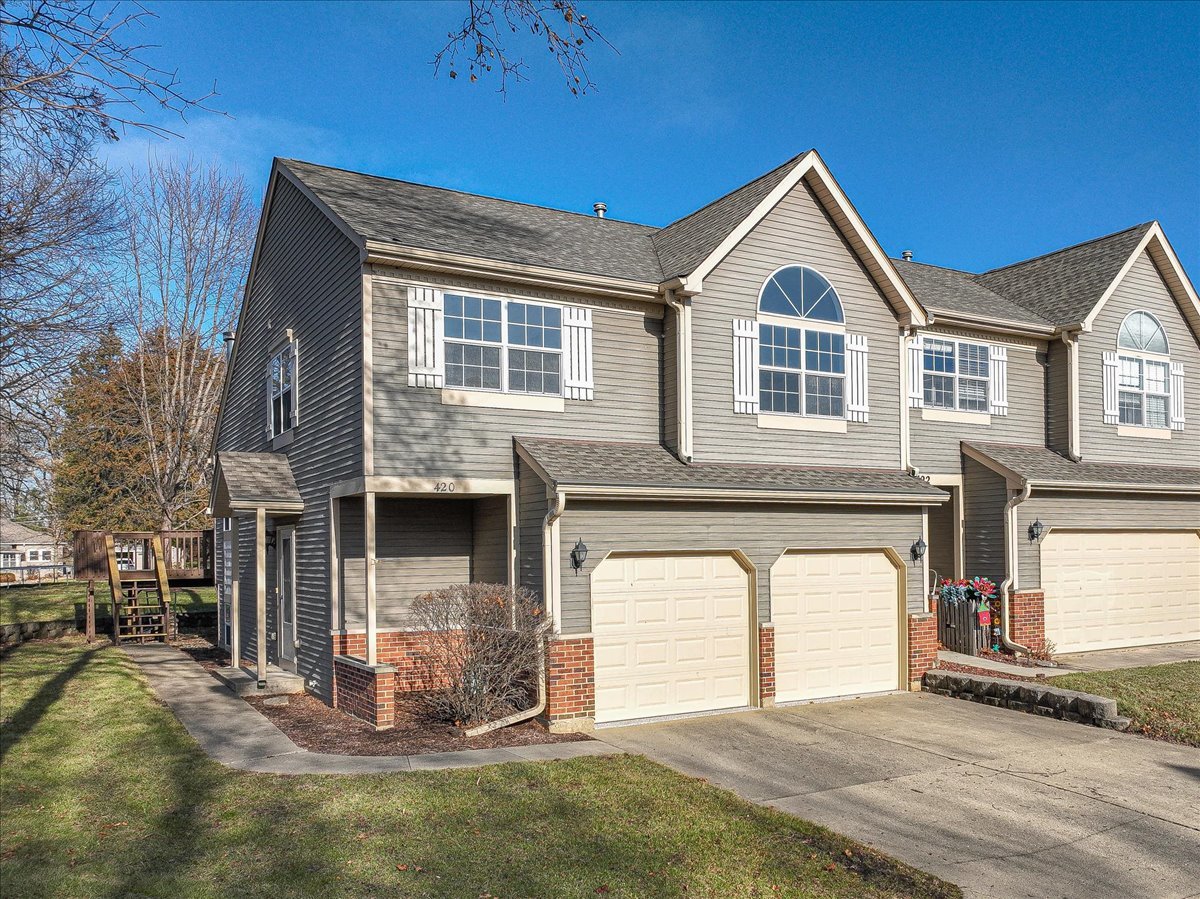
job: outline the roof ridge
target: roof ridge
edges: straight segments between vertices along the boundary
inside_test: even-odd
[[[479,193],[386,176],[296,159],[279,157],[279,162],[286,164],[296,164],[373,179],[414,186],[437,191],[470,197],[486,199],[504,203],[579,217],[592,221],[631,226],[655,233],[663,229],[656,226],[625,220],[594,215],[582,212]]]
[[[937,265],[912,259],[906,259],[893,257],[889,257],[890,261],[907,265],[917,265],[960,274],[973,278],[978,274],[969,271],[946,266]],[[898,270],[902,273],[904,268],[901,266]]]
[[[1096,237],[1033,257],[1006,265],[984,271],[973,277],[981,277],[995,273],[1008,270],[1049,258],[1056,255],[1074,250],[1105,240],[1120,236],[1139,229],[1147,228],[1155,223],[1153,219],[1118,231]]]

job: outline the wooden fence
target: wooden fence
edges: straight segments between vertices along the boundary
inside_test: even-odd
[[[140,577],[151,581],[155,576],[156,562],[152,538],[161,537],[166,574],[170,581],[186,581],[212,583],[214,578],[213,532],[209,530],[169,530],[160,532],[113,532],[118,567],[127,578]],[[79,579],[107,581],[109,577],[105,531],[80,531],[75,533],[74,548],[75,577]]]
[[[944,599],[938,599],[938,614],[939,642],[949,650],[970,655],[977,655],[981,649],[990,648],[990,628],[980,626],[978,622],[977,603],[969,601],[954,602]]]

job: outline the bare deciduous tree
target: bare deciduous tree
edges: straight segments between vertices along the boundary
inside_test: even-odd
[[[577,96],[595,88],[587,69],[587,45],[599,40],[612,47],[588,17],[580,12],[574,0],[469,0],[467,14],[459,30],[447,34],[447,43],[434,57],[435,75],[445,63],[451,79],[459,78],[459,59],[465,59],[468,79],[473,84],[481,77],[498,69],[500,77],[500,93],[506,93],[510,76],[515,81],[525,80],[527,67],[523,57],[512,55],[507,41],[527,30],[535,39],[543,40],[559,67],[571,93]]]
[[[128,233],[128,257],[122,268],[124,305],[135,354],[125,371],[124,385],[138,411],[147,450],[151,487],[163,528],[178,526],[181,511],[203,509],[210,444],[224,373],[220,337],[233,323],[254,240],[256,214],[243,179],[195,161],[151,161],[145,173],[129,173],[123,192]]]

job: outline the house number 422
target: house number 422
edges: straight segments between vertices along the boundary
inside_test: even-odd
[[[442,493],[451,493],[455,492],[456,486],[454,481],[440,481],[435,483],[435,492]]]

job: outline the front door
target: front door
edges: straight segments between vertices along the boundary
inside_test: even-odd
[[[277,535],[277,586],[279,601],[278,653],[281,667],[294,671],[296,667],[296,612],[295,589],[295,527],[278,528]]]

